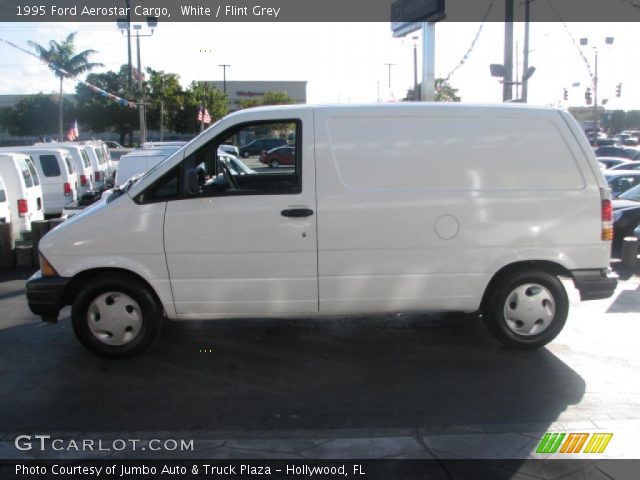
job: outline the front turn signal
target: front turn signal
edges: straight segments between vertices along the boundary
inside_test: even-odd
[[[58,274],[45,257],[41,254],[39,254],[39,261],[41,273],[43,277],[49,277],[58,276]]]

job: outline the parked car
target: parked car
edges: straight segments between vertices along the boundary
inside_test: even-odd
[[[612,139],[608,138],[597,138],[592,140],[591,139],[591,143],[595,148],[605,146],[614,146],[616,142]]]
[[[634,231],[640,223],[640,184],[628,190],[612,201],[614,225],[614,234],[612,244],[612,256],[619,256],[624,238],[630,236],[634,236]]]
[[[122,145],[115,141],[104,141],[105,144],[111,149],[123,149],[124,147]]]
[[[277,147],[268,151],[264,151],[260,154],[259,161],[264,164],[268,165],[272,168],[277,168],[281,165],[295,165],[295,147],[286,145],[288,146]]]
[[[628,161],[630,162],[625,162],[609,167],[610,172],[611,171],[624,170],[630,171],[631,170],[640,170],[640,161]]]
[[[0,152],[0,176],[3,178],[10,207],[12,223],[12,234],[14,239],[19,239],[23,230],[31,231],[31,221],[44,219],[42,195],[42,190],[36,168],[30,156],[24,153],[6,152]]]
[[[596,157],[614,157],[625,158],[631,160],[640,160],[640,150],[635,148],[629,147],[604,146],[598,147],[595,151]]]
[[[606,170],[604,174],[614,199],[631,188],[639,184],[640,184],[640,171],[629,170],[631,171],[623,170],[618,170],[614,171]]]
[[[219,146],[219,150],[225,153],[235,156],[235,157],[239,157],[240,155],[239,148],[234,145],[226,144],[222,144]]]
[[[603,165],[604,165],[604,169],[610,169],[613,167],[630,163],[632,161],[625,158],[615,157],[597,157],[598,162]]]
[[[572,278],[583,300],[611,297],[618,281],[607,274],[612,236],[612,217],[609,191],[579,125],[568,112],[552,108],[442,104],[382,104],[366,106],[324,106],[302,105],[242,110],[222,119],[124,191],[116,191],[72,221],[61,224],[40,240],[41,270],[25,284],[30,311],[51,322],[70,303],[73,331],[88,350],[110,358],[136,355],[151,345],[166,318],[173,320],[362,314],[436,310],[480,312],[488,328],[502,343],[517,348],[539,348],[560,334],[568,315],[569,301],[560,277]],[[227,191],[200,188],[196,168],[203,163],[214,168],[213,175],[229,175],[215,160],[219,145],[230,137],[262,129],[277,133],[285,117],[288,131],[295,131],[296,165],[265,174],[229,176]]]
[[[6,189],[4,182],[0,175],[0,223],[11,223],[11,213],[10,209],[9,200],[7,196]]]
[[[1,152],[9,150],[26,154],[30,156],[36,168],[41,185],[44,214],[50,216],[57,216],[61,215],[64,207],[78,199],[78,177],[73,167],[73,162],[70,154],[66,149],[37,146],[19,148],[7,147],[0,149]]]
[[[259,155],[263,151],[270,150],[282,146],[287,145],[287,140],[279,138],[264,138],[255,140],[239,148],[239,152],[240,156],[246,158],[252,155]]]

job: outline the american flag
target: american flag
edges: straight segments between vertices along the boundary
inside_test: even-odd
[[[76,119],[73,124],[72,124],[67,132],[66,136],[69,141],[74,141],[79,137],[79,133],[77,121]]]
[[[197,120],[206,124],[210,124],[211,122],[211,118],[209,113],[207,109],[203,107],[198,108],[198,113]]]

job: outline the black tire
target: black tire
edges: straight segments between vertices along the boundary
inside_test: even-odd
[[[134,277],[123,274],[110,274],[102,277],[94,278],[83,287],[74,300],[72,307],[72,323],[75,334],[78,339],[88,350],[97,355],[109,358],[122,358],[134,356],[147,349],[159,333],[164,317],[164,313],[153,294],[145,284]],[[116,312],[112,316],[124,320],[130,320],[135,329],[131,325],[127,325],[122,332],[126,343],[116,344],[104,343],[110,341],[114,335],[106,329],[101,335],[105,340],[98,339],[98,334],[94,334],[92,329],[97,330],[101,325],[99,321],[101,296],[104,296],[104,306],[114,313],[116,304],[121,305],[126,312],[119,317]],[[134,320],[126,317],[133,313]],[[134,307],[126,303],[131,303]]]
[[[279,167],[279,161],[276,159],[272,159],[269,163],[270,168],[274,169]]]
[[[563,329],[568,315],[569,303],[566,291],[558,277],[543,271],[517,271],[501,278],[490,293],[488,291],[488,297],[482,309],[483,319],[488,329],[497,339],[508,347],[520,349],[533,349],[541,347],[553,340]],[[532,321],[539,313],[541,318]],[[525,318],[524,323],[520,318]]]

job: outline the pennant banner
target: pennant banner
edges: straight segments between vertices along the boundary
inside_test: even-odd
[[[10,41],[0,37],[0,41],[29,55],[37,59],[46,64],[55,70],[63,74],[67,78],[69,78],[81,84],[86,86],[94,92],[119,104],[131,108],[137,108],[136,104],[127,100],[110,93],[102,89],[83,80],[76,78],[76,76],[71,74],[62,68],[50,62],[46,62],[34,53],[29,51]]]

